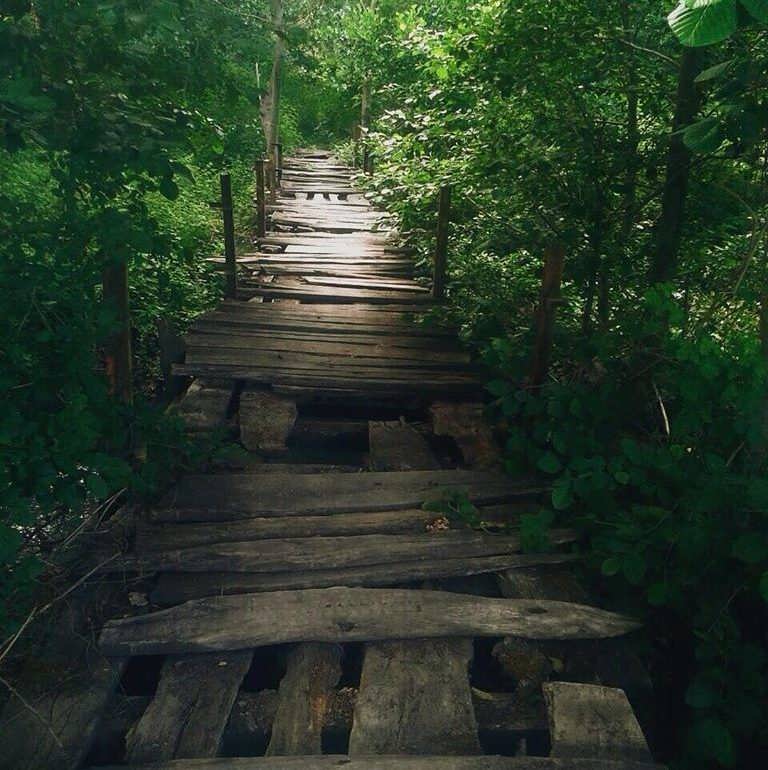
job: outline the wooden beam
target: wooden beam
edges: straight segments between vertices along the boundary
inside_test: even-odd
[[[431,591],[334,587],[202,599],[146,615],[109,621],[100,635],[100,647],[108,655],[171,654],[232,650],[298,641],[342,642],[444,637],[495,636],[513,635],[528,638],[586,638],[619,636],[635,629],[640,625],[630,618],[591,607],[561,602],[508,600]]]
[[[105,308],[114,321],[113,331],[106,340],[105,351],[105,366],[111,393],[115,398],[129,405],[133,400],[131,328],[129,302],[128,264],[125,260],[109,262],[104,268],[102,275],[102,301]]]

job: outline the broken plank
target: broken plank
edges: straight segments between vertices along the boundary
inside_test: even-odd
[[[314,755],[316,756],[226,758],[191,760],[174,760],[129,768],[124,765],[98,768],[101,770],[664,770],[663,766],[640,762],[590,759],[541,757],[473,756],[463,757],[441,756],[365,756],[351,757],[344,755]]]
[[[458,577],[543,564],[563,563],[571,561],[575,558],[567,554],[511,554],[499,556],[409,562],[332,570],[323,570],[280,573],[239,573],[229,572],[207,573],[162,573],[150,598],[155,604],[166,606],[209,596],[340,586],[366,586],[370,587],[391,586],[424,579]]]
[[[623,690],[601,686],[566,682],[552,682],[542,685],[549,721],[553,757],[589,757],[593,758],[650,762],[652,758],[645,738],[631,706]]]
[[[336,684],[341,676],[341,649],[339,645],[311,643],[298,644],[288,654],[286,674],[280,682],[277,707],[266,756],[322,754],[322,734]]]
[[[469,681],[469,665],[473,655],[472,639],[431,639],[411,641],[389,641],[367,645],[359,691],[354,713],[349,749],[350,755],[391,754],[430,754],[436,750],[445,755],[481,754]]]
[[[135,617],[109,621],[100,634],[100,647],[108,655],[171,654],[233,650],[298,641],[344,642],[443,637],[495,636],[512,635],[528,638],[586,638],[622,635],[637,628],[639,624],[630,618],[595,608],[561,602],[499,599],[424,590],[333,587],[329,588],[229,596],[195,600],[172,608]]]
[[[369,440],[371,463],[371,469],[377,471],[401,471],[417,469],[439,469],[440,465],[430,448],[425,438],[413,427],[401,421],[382,422],[373,421],[369,423]]]
[[[126,738],[126,754],[128,762],[137,763],[164,760],[174,758],[213,757],[217,755],[222,736],[241,683],[251,664],[252,651],[243,651],[234,653],[170,657],[165,661],[157,691],[142,717]]]

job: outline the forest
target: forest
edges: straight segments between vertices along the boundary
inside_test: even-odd
[[[674,768],[762,767],[768,751],[768,159],[768,2],[764,0],[517,0],[0,0],[0,638],[13,639],[39,597],[60,587],[54,555],[90,513],[127,497],[150,500],[180,473],[200,466],[226,446],[189,437],[169,406],[163,342],[222,299],[225,281],[208,258],[223,253],[218,174],[231,174],[237,235],[245,243],[253,223],[254,161],[272,152],[269,127],[285,148],[326,147],[368,171],[358,177],[374,204],[394,214],[426,280],[431,275],[437,203],[442,187],[452,190],[446,298],[434,315],[460,328],[462,341],[484,365],[489,418],[503,437],[506,473],[536,475],[552,486],[550,504],[522,517],[521,528],[530,550],[545,548],[554,525],[578,529],[583,578],[644,623],[643,652],[663,718],[662,759]],[[557,298],[550,365],[543,383],[529,380],[543,265],[547,255],[562,258],[562,294]],[[114,276],[127,276],[132,362],[129,393],[117,389],[109,348],[121,321],[112,302]]]

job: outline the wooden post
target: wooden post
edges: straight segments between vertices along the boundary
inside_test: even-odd
[[[235,247],[233,207],[230,175],[225,173],[220,175],[221,193],[221,201],[224,229],[226,285],[225,294],[226,298],[235,298],[237,291],[237,271]]]
[[[362,87],[361,98],[360,137],[362,144],[362,168],[364,173],[369,173],[370,157],[370,151],[368,146],[367,131],[370,121],[370,113],[371,91],[370,82],[366,80]]]
[[[440,188],[437,227],[436,244],[433,274],[433,297],[438,300],[444,299],[445,290],[449,228],[451,199],[451,186],[445,185]]]
[[[274,145],[274,165],[275,181],[274,185],[275,189],[280,188],[282,175],[282,143],[276,142]]]
[[[266,236],[266,201],[265,178],[265,159],[259,157],[255,164],[257,205],[257,237],[262,238]]]
[[[104,268],[102,276],[102,300],[105,306],[116,318],[116,328],[107,340],[105,350],[105,365],[111,394],[123,403],[130,404],[133,400],[131,330],[129,304],[128,269],[126,260],[118,263],[111,263]]]
[[[540,300],[535,319],[535,339],[531,366],[530,385],[535,388],[541,387],[546,379],[549,367],[553,337],[554,324],[557,307],[561,301],[560,292],[563,270],[565,249],[562,244],[556,243],[548,247],[545,251]]]

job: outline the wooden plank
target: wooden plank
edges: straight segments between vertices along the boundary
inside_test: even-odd
[[[380,422],[370,421],[369,428],[370,464],[373,471],[404,471],[418,469],[439,469],[440,465],[431,450],[425,438],[411,426],[401,421]]]
[[[351,303],[373,303],[377,304],[400,303],[404,301],[402,292],[390,290],[359,289],[312,286],[294,287],[281,282],[260,285],[248,280],[244,280],[238,290],[238,297],[247,298],[258,296],[273,298],[299,299],[306,302]],[[417,294],[408,298],[410,303],[428,305],[434,303],[430,294]]]
[[[330,706],[335,686],[341,675],[341,649],[338,645],[311,643],[298,644],[288,655],[286,674],[280,682],[277,707],[266,756],[322,754],[322,733]]]
[[[618,636],[638,628],[638,623],[630,618],[591,607],[560,602],[497,599],[433,591],[335,587],[329,588],[242,595],[201,599],[141,616],[108,621],[100,635],[100,647],[107,655],[172,654],[233,650],[298,641],[343,642],[444,637],[494,636],[512,635],[527,638],[585,638]]]
[[[170,657],[164,663],[157,692],[140,720],[126,738],[126,756],[129,763],[153,762],[175,758],[216,757],[220,742],[241,683],[251,664],[252,651],[240,651],[235,653]]]
[[[473,656],[472,639],[432,639],[373,643],[366,645],[359,694],[355,707],[349,750],[351,754],[430,754],[436,751],[448,755],[481,754],[472,700],[468,669]],[[403,466],[428,469],[440,466],[424,438],[411,426],[401,421],[394,423],[369,423],[371,464],[379,470],[404,470]]]
[[[361,344],[348,337],[346,342],[335,342],[292,340],[275,335],[271,338],[263,336],[256,339],[252,336],[233,334],[222,335],[194,332],[187,337],[187,360],[191,365],[197,359],[214,361],[214,356],[221,358],[238,356],[244,365],[262,361],[270,364],[281,360],[279,354],[289,354],[297,361],[342,361],[349,359],[354,363],[376,365],[378,359],[389,361],[398,366],[425,367],[437,365],[447,368],[453,367],[469,369],[469,355],[457,349],[452,350],[434,351],[422,348],[401,348],[390,345],[385,337],[377,344]]]
[[[375,564],[388,564],[425,559],[434,561],[445,558],[470,558],[509,554],[520,550],[520,538],[513,535],[492,535],[465,530],[398,534],[372,534],[337,537],[305,537],[237,542],[220,542],[166,551],[153,551],[137,554],[139,565],[146,571],[208,572],[212,571],[255,572],[267,573],[369,566]],[[572,531],[553,532],[553,540],[576,539]]]
[[[437,514],[419,509],[354,513],[275,518],[259,518],[210,524],[190,524],[138,525],[136,537],[136,552],[185,548],[201,545],[228,542],[237,542],[276,538],[300,538],[316,536],[331,536],[418,532],[423,532],[427,524],[435,518]]]
[[[651,762],[652,758],[643,733],[624,692],[618,689],[592,685],[563,682],[553,682],[542,685],[549,719],[553,757],[586,757],[644,762]]]
[[[590,759],[571,759],[544,757],[471,756],[467,757],[435,756],[373,756],[353,757],[329,754],[325,755],[294,757],[259,757],[188,760],[174,760],[129,768],[124,765],[98,768],[98,770],[664,770],[663,766],[640,762]]]
[[[500,556],[409,562],[332,570],[323,570],[282,573],[239,573],[229,572],[207,573],[162,573],[151,595],[153,603],[163,606],[177,604],[193,599],[213,596],[338,586],[361,586],[374,587],[391,586],[426,579],[458,577],[543,564],[565,563],[575,558],[566,554],[510,554]]]
[[[358,697],[355,708],[349,748],[350,755],[388,754],[429,754],[437,750],[444,755],[481,754],[468,677],[468,667],[473,656],[472,639],[431,639],[414,641],[393,641],[367,645]]]
[[[184,477],[163,502],[170,507],[153,511],[152,518],[159,521],[184,521],[209,521],[242,519],[251,517],[396,510],[420,507],[424,502],[439,499],[452,490],[462,489],[476,505],[498,503],[539,494],[543,491],[526,480],[513,480],[501,474],[489,472],[452,470],[448,471],[414,471],[355,474],[275,474],[267,477],[245,473],[222,474],[214,477],[207,475],[189,475]]]

